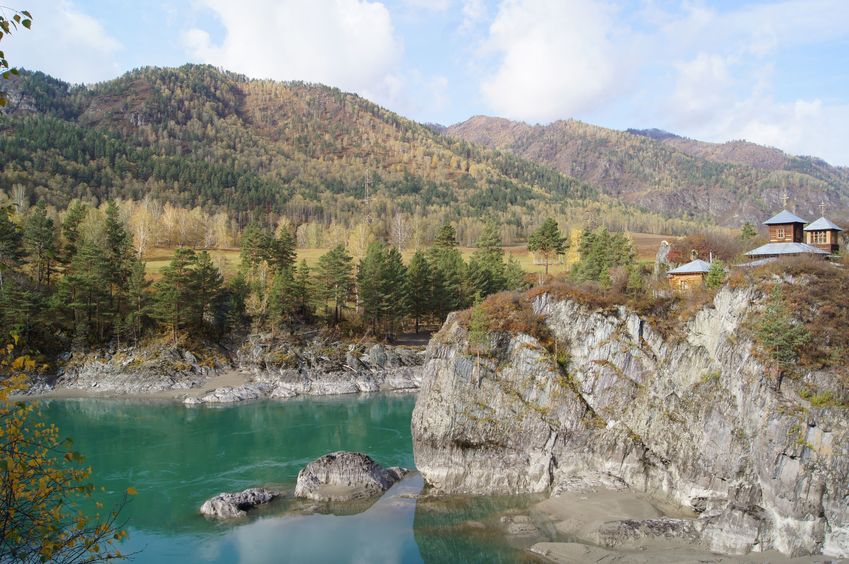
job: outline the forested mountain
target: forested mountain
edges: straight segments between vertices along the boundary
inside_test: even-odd
[[[724,225],[738,226],[745,221],[757,222],[772,213],[780,206],[781,196],[786,190],[799,214],[813,218],[819,216],[819,202],[825,201],[835,216],[849,208],[849,169],[831,166],[818,158],[790,156],[778,150],[742,141],[714,144],[688,139],[659,130],[642,130],[616,131],[572,120],[558,121],[546,126],[533,126],[500,118],[478,116],[447,128],[446,134],[458,139],[510,152],[518,156],[546,165],[598,188],[602,193],[651,210],[672,215],[707,216]]]
[[[253,80],[208,66],[188,65],[178,68],[143,68],[94,86],[72,86],[40,73],[25,73],[11,85],[9,110],[0,123],[0,189],[13,199],[34,204],[39,198],[62,208],[74,197],[96,202],[112,197],[139,199],[148,196],[186,206],[198,205],[239,214],[241,223],[267,215],[285,215],[295,224],[312,221],[350,225],[368,216],[388,233],[391,219],[401,213],[409,218],[427,218],[434,231],[444,221],[457,221],[493,215],[520,240],[547,214],[565,221],[591,216],[623,221],[610,227],[680,233],[688,224],[645,212],[599,194],[593,186],[544,166],[439,133],[382,108],[358,96],[320,85]]]

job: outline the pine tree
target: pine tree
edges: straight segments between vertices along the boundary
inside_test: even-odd
[[[19,226],[12,221],[11,216],[11,208],[0,208],[0,290],[2,290],[4,283],[4,272],[18,267],[23,256],[23,233]]]
[[[744,242],[747,243],[756,238],[757,236],[757,231],[753,225],[749,222],[746,222],[742,227],[739,235],[739,239]]]
[[[504,252],[501,246],[501,240],[497,225],[492,222],[488,222],[477,242],[477,249],[469,260],[468,269],[468,277],[472,292],[478,293],[483,297],[502,291],[506,289],[505,266],[503,259]]]
[[[239,272],[229,282],[225,287],[223,299],[225,316],[224,323],[225,328],[229,330],[234,330],[241,329],[247,325],[246,302],[250,289],[243,273]]]
[[[505,266],[504,274],[505,280],[505,289],[522,291],[528,288],[528,284],[526,278],[526,272],[523,270],[519,261],[515,256],[510,255]]]
[[[789,366],[797,360],[801,348],[810,341],[811,335],[803,325],[794,322],[788,310],[784,296],[780,287],[776,286],[771,293],[765,309],[755,327],[755,335],[759,343],[763,346],[773,359],[783,366]]]
[[[643,292],[645,288],[645,283],[639,267],[637,265],[633,265],[628,268],[628,277],[626,285],[626,291],[632,295],[637,295]]]
[[[191,321],[193,299],[195,295],[194,279],[192,270],[197,258],[193,250],[181,247],[176,249],[174,256],[168,266],[164,267],[161,272],[161,278],[154,286],[156,292],[155,296],[154,315],[159,321],[169,327],[172,334],[172,338],[176,341],[178,333]]]
[[[635,252],[630,240],[624,233],[611,233],[603,226],[594,231],[584,230],[579,245],[579,251],[580,261],[573,266],[573,276],[580,281],[593,281],[606,284],[610,283],[610,271],[617,267],[629,267],[633,265],[635,260]]]
[[[311,316],[311,303],[314,293],[314,288],[311,274],[311,270],[304,259],[298,266],[294,276],[293,295],[296,306],[296,310],[305,320],[309,320]]]
[[[218,312],[221,306],[223,278],[219,270],[212,260],[208,252],[204,250],[197,254],[190,272],[190,280],[189,284],[194,293],[190,298],[190,302],[192,309],[192,318],[191,326],[202,333],[208,326],[219,330],[221,329]]]
[[[466,294],[466,265],[457,247],[434,246],[429,250],[428,259],[431,267],[433,288],[432,292],[434,312],[438,319],[444,320],[449,312],[461,309],[467,305]]]
[[[59,283],[59,297],[73,312],[73,323],[75,331],[75,344],[78,348],[89,342],[102,342],[105,338],[107,322],[106,317],[109,313],[109,269],[108,260],[100,246],[93,242],[84,241],[78,248],[67,271]]]
[[[77,247],[80,241],[80,234],[79,229],[80,225],[87,215],[89,211],[89,207],[78,200],[74,200],[67,210],[62,222],[62,232],[64,243],[63,247],[64,255],[63,259],[66,264],[70,262],[77,251]]]
[[[110,282],[114,288],[113,293],[118,293],[124,286],[129,275],[133,256],[132,241],[120,217],[120,211],[115,201],[109,201],[106,211],[104,223],[104,232],[106,247],[105,252],[109,265],[110,270],[109,274]]]
[[[348,300],[353,288],[352,259],[344,247],[341,243],[319,258],[317,272],[317,297],[326,303],[329,301],[334,307],[333,323],[338,323],[341,317],[341,312]]]
[[[126,289],[131,270],[134,257],[131,238],[120,217],[120,211],[115,201],[108,201],[104,222],[105,254],[107,269],[107,277],[106,282],[109,290],[111,313],[114,319],[121,320],[126,314]],[[118,337],[120,342],[120,331],[115,331]]]
[[[466,306],[466,265],[457,247],[456,232],[452,226],[446,223],[439,229],[434,245],[428,250],[428,256],[431,272],[433,307],[434,314],[441,320],[445,318],[449,312],[461,309]]]
[[[137,344],[150,320],[151,310],[151,281],[147,279],[145,271],[145,263],[136,259],[132,261],[126,290],[127,310],[123,323],[125,332]]]
[[[549,269],[549,264],[565,253],[569,245],[569,240],[561,234],[556,221],[551,218],[547,218],[539,228],[529,237],[528,244],[528,250],[542,257],[545,265],[545,274],[548,275]]]
[[[383,277],[386,266],[386,255],[384,245],[379,242],[371,242],[358,266],[357,277],[358,298],[363,311],[363,320],[372,326],[372,330],[376,332],[383,316],[383,305],[384,301],[383,288]]]
[[[282,322],[293,317],[296,313],[298,309],[298,298],[296,294],[296,284],[293,269],[289,267],[275,273],[269,291],[269,298],[268,309],[272,332],[273,333]]]
[[[416,251],[411,260],[407,270],[409,312],[414,320],[416,333],[418,333],[421,321],[433,310],[432,281],[432,275],[429,263],[422,251]]]
[[[47,214],[46,203],[40,199],[36,206],[29,215],[25,223],[23,240],[35,278],[37,287],[50,284],[50,279],[52,268],[52,263],[56,257],[56,247],[54,222]]]
[[[724,282],[726,272],[724,260],[716,259],[711,262],[711,264],[705,279],[705,286],[710,289],[715,289],[721,287]]]
[[[437,233],[434,243],[434,247],[445,248],[453,248],[459,246],[456,237],[456,231],[452,225],[448,223],[444,223],[440,228]]]
[[[240,251],[241,267],[247,271],[257,266],[260,262],[265,261],[271,263],[273,259],[275,243],[272,233],[267,229],[256,223],[251,223],[244,229],[241,239]]]
[[[399,323],[406,315],[408,310],[409,290],[407,282],[407,270],[403,263],[401,254],[396,247],[390,246],[386,252],[385,267],[383,278],[383,289],[384,301],[383,306],[384,314],[388,324],[387,333],[393,335]]]
[[[296,242],[291,233],[287,230],[281,230],[279,236],[273,240],[273,246],[271,256],[272,262],[276,270],[281,271],[291,269],[294,265],[296,254]]]

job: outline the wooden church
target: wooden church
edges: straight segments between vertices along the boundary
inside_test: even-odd
[[[787,196],[784,195],[784,210],[764,222],[768,229],[769,242],[744,254],[753,261],[739,266],[754,267],[774,261],[780,258],[806,255],[819,257],[825,259],[840,252],[839,233],[844,230],[825,217],[825,203],[821,204],[822,217],[809,224],[806,220],[787,210]],[[706,276],[710,269],[711,264],[693,256],[691,261],[667,272],[670,286],[676,290],[683,291],[703,285]]]
[[[821,204],[823,216],[810,224],[805,220],[786,209],[787,196],[784,199],[785,209],[763,223],[768,227],[769,239],[768,243],[746,253],[746,255],[754,260],[751,266],[784,257],[808,255],[824,258],[837,253],[839,249],[838,234],[842,229],[824,217],[825,204]]]

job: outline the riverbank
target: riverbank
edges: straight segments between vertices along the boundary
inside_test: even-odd
[[[202,384],[193,388],[174,388],[155,391],[123,392],[112,390],[101,390],[95,387],[91,388],[61,387],[47,389],[31,395],[38,398],[51,399],[124,399],[181,401],[187,398],[194,398],[202,396],[219,388],[243,386],[251,381],[251,374],[235,370],[228,370],[216,374],[204,380]]]
[[[418,390],[420,383],[420,367],[423,361],[423,347],[352,343],[316,339],[308,341],[274,339],[267,336],[254,336],[230,350],[219,347],[190,346],[178,343],[151,343],[144,346],[64,356],[54,374],[35,378],[28,394],[48,398],[124,398],[180,400],[188,404],[225,403],[261,399],[283,399],[300,396],[340,395],[367,392],[405,392]]]

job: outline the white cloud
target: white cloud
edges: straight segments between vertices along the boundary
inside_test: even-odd
[[[120,71],[115,56],[123,47],[119,41],[108,34],[97,20],[80,10],[69,0],[27,0],[26,7],[33,16],[32,30],[20,30],[1,44],[13,66],[39,70],[66,81],[91,83],[112,78]]]
[[[710,117],[727,103],[728,91],[733,81],[730,75],[728,61],[723,56],[700,53],[697,57],[685,63],[677,63],[678,76],[671,104],[675,107],[679,122],[683,125],[702,122]]]
[[[484,54],[495,53],[500,59],[496,69],[483,80],[481,90],[485,100],[496,113],[512,118],[534,121],[548,121],[573,115],[596,107],[623,87],[627,56],[617,52],[614,35],[614,12],[608,5],[588,0],[507,0],[501,5],[489,31],[489,36],[484,45]]]
[[[468,32],[487,17],[487,7],[484,0],[464,0],[462,6],[462,13],[463,19],[460,28],[460,32]]]
[[[296,0],[247,0],[236,3],[226,0],[199,0],[217,15],[226,30],[223,38],[214,40],[206,30],[194,28],[184,34],[184,43],[195,59],[234,70],[252,77],[319,82],[358,92],[379,88],[388,78],[400,60],[403,47],[395,33],[389,12],[382,3],[363,0],[314,0],[307,2]]]
[[[433,118],[429,117],[437,114],[444,110],[449,104],[449,81],[445,76],[439,75],[427,76],[414,69],[389,74],[378,84],[362,92],[363,97],[377,101],[406,117],[423,121],[428,121]]]
[[[726,101],[728,106],[717,111],[708,119],[685,130],[687,135],[709,141],[720,142],[735,139],[742,139],[764,145],[777,147],[791,154],[817,156],[833,164],[847,166],[849,162],[849,104],[828,104],[819,99],[799,99],[785,103],[777,101],[769,95],[754,94],[744,101],[735,101],[729,97]]]
[[[449,9],[452,4],[452,0],[403,0],[404,3],[413,8],[422,9],[439,12],[443,12]]]
[[[669,63],[674,71],[674,88],[669,96],[659,98],[663,107],[657,108],[664,121],[663,126],[685,135],[715,142],[737,139],[778,147],[790,153],[816,155],[836,164],[849,165],[849,100],[826,102],[819,98],[789,96],[785,86],[775,81],[775,70],[780,67],[783,53],[795,46],[819,43],[842,37],[849,37],[849,3],[839,0],[805,0],[750,6],[724,13],[715,12],[699,5],[689,6],[682,16],[665,18],[656,35],[653,51],[661,65]],[[683,62],[670,60],[669,52],[683,54],[696,53]]]

